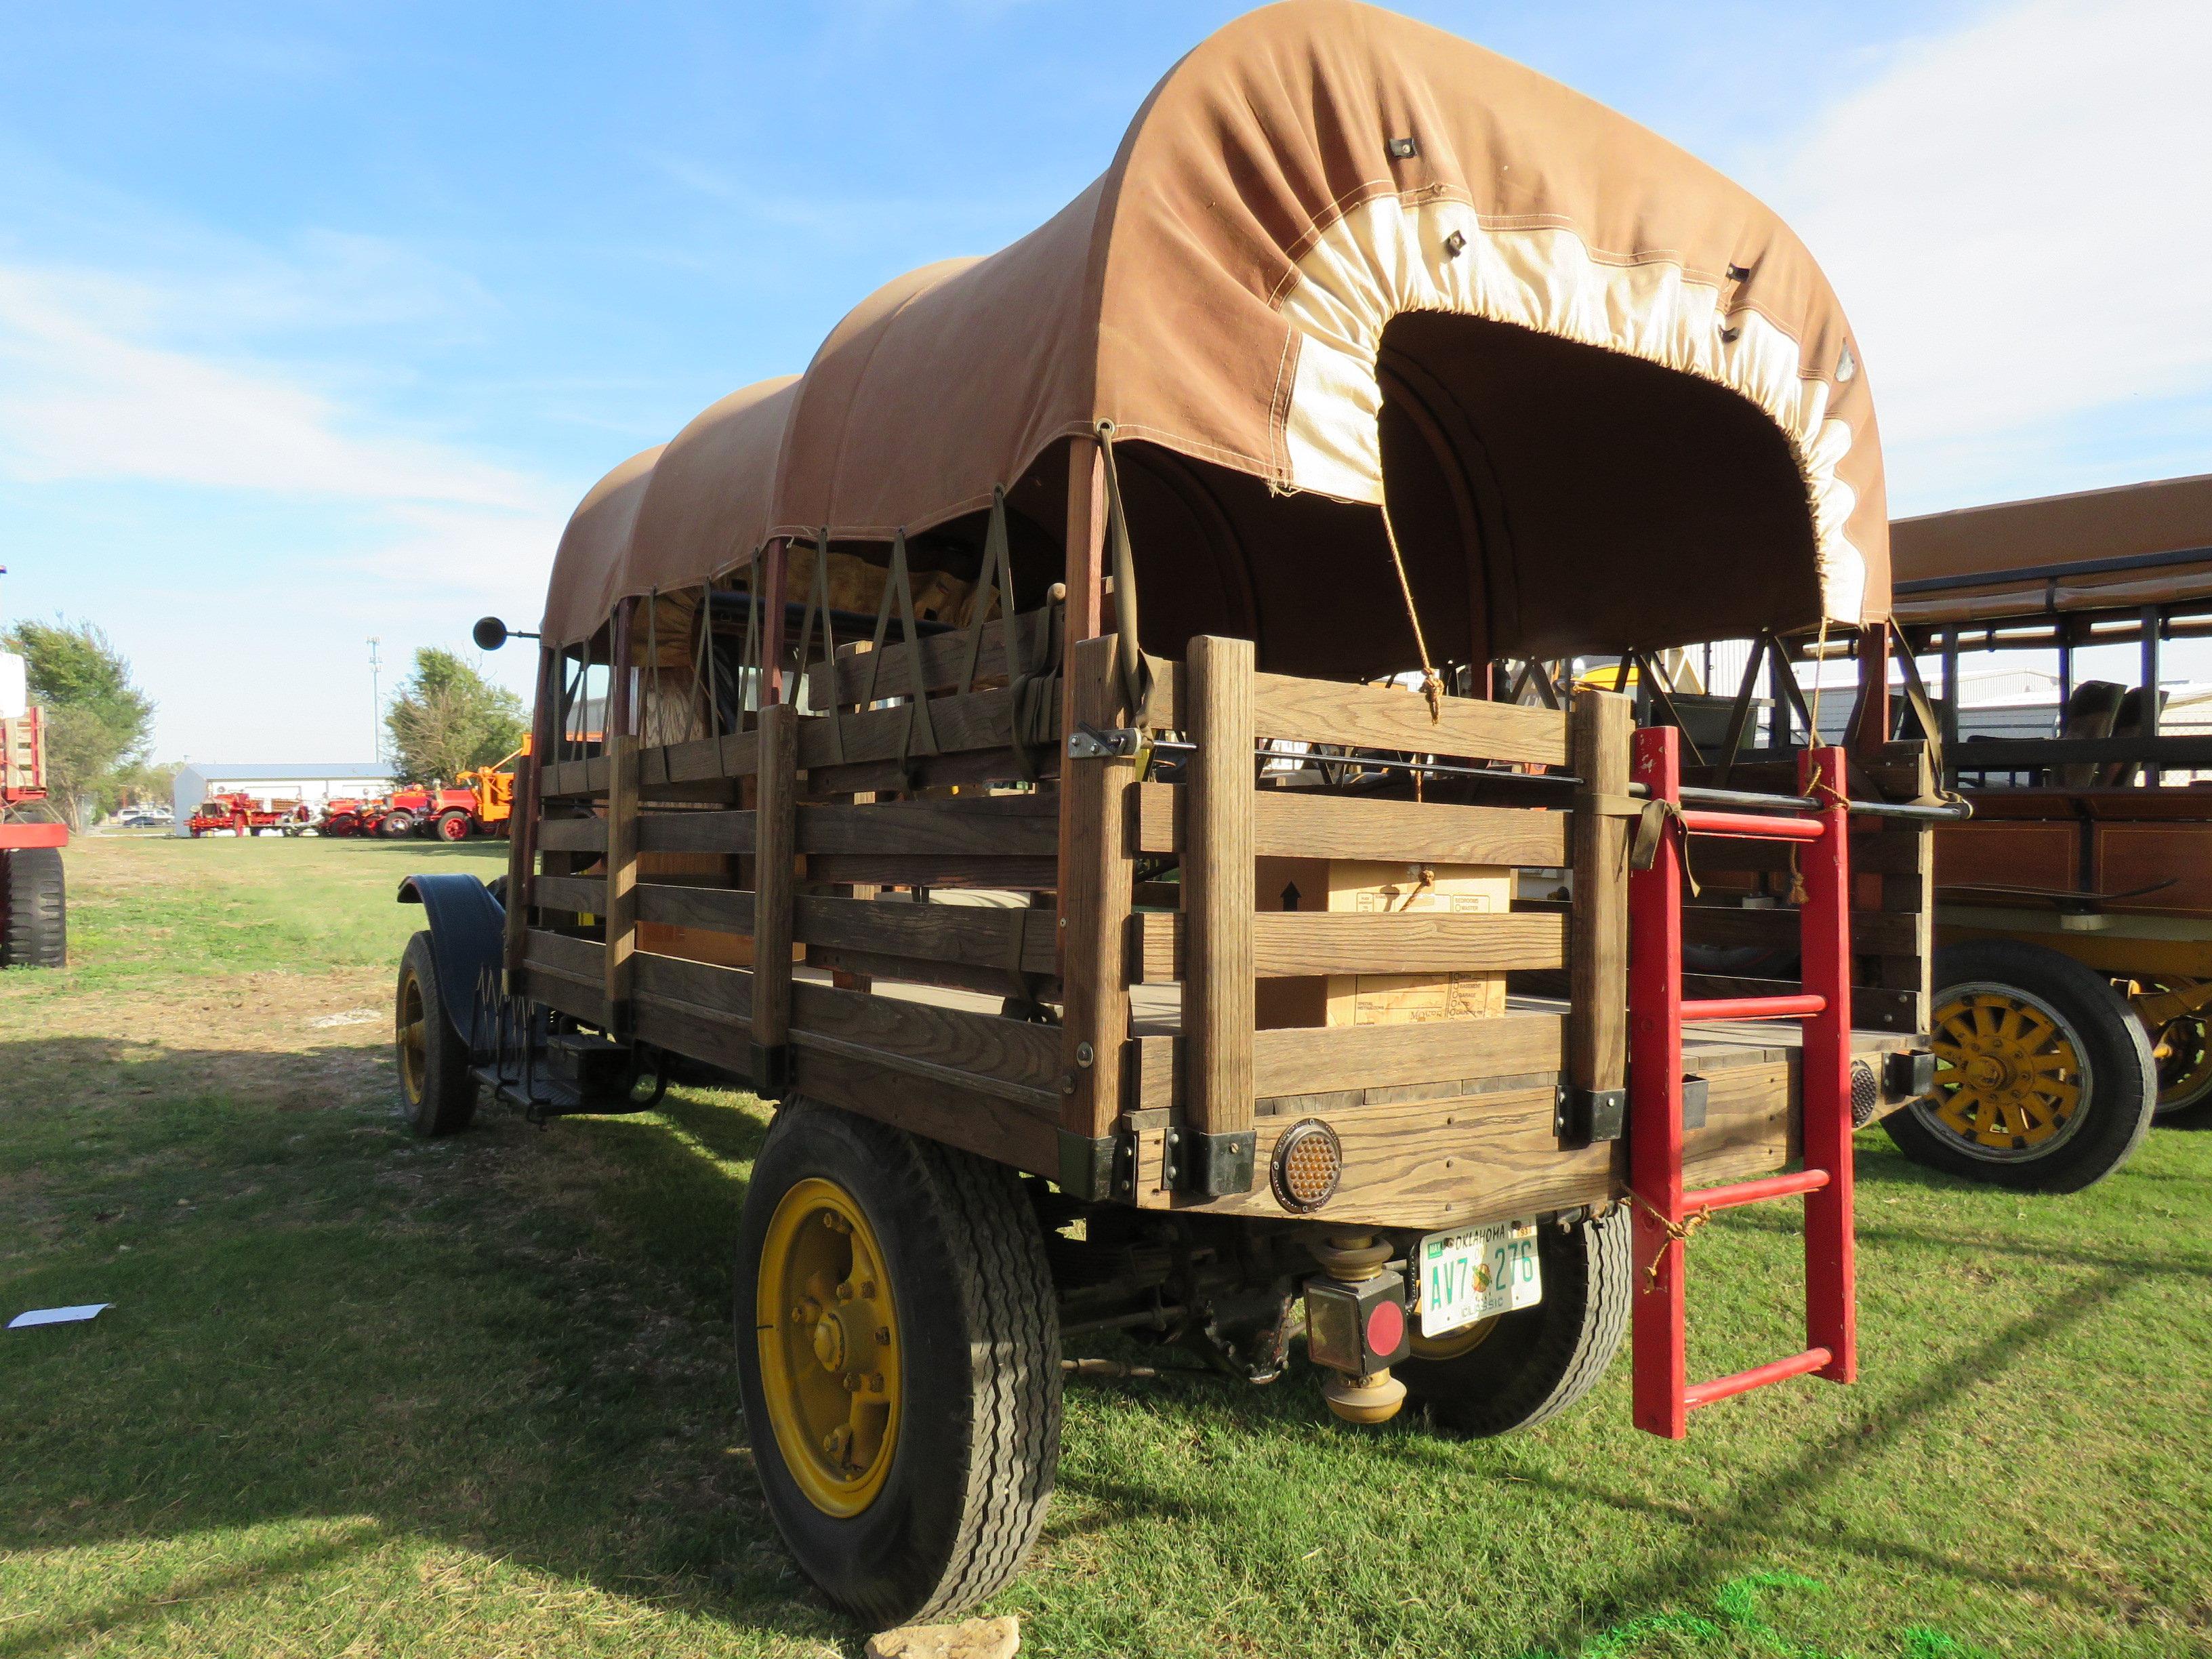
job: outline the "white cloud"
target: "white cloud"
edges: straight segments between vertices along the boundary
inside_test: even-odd
[[[347,410],[296,375],[256,362],[175,349],[138,337],[124,324],[150,325],[170,301],[148,298],[135,283],[88,282],[77,303],[52,274],[0,266],[0,466],[28,481],[127,479],[286,494],[400,501],[446,501],[507,512],[540,507],[544,487],[521,475],[446,446],[401,434],[364,434]]]
[[[1823,112],[1768,190],[1820,259],[1853,320],[1877,397],[1896,495],[1941,506],[1996,491],[2028,494],[2074,486],[2063,470],[2117,463],[2058,438],[2069,422],[2116,406],[2212,394],[2212,102],[2203,82],[2212,58],[2212,8],[2197,0],[2042,0],[1993,12],[1962,31],[1905,44],[1872,82]]]

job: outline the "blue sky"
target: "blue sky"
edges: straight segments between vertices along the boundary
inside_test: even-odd
[[[58,6],[0,0],[0,556],[5,613],[83,616],[107,627],[160,704],[163,757],[337,761],[366,756],[371,732],[365,637],[398,663],[418,643],[462,644],[477,614],[534,618],[558,526],[589,482],[738,384],[799,368],[843,311],[889,276],[937,258],[993,250],[1036,224],[1097,174],[1153,81],[1235,5],[983,0],[829,4]],[[2212,469],[2212,121],[2197,82],[2212,53],[2212,8],[2178,0],[2087,4],[1486,4],[1431,2],[1401,8],[1504,52],[1619,107],[1743,179],[1805,233],[1853,313],[1881,410],[1900,512]],[[518,682],[526,665],[513,648],[490,665]]]

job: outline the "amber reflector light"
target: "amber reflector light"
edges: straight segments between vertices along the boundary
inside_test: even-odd
[[[1342,1149],[1337,1135],[1327,1124],[1317,1119],[1308,1119],[1293,1125],[1278,1140],[1272,1161],[1272,1186],[1279,1202],[1287,1209],[1303,1212],[1318,1208],[1335,1194],[1343,1170]]]

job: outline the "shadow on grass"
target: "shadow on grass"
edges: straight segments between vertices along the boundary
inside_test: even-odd
[[[117,1304],[97,1322],[12,1338],[0,1395],[12,1493],[0,1510],[0,1552],[151,1542],[289,1520],[370,1516],[381,1540],[421,1538],[757,1632],[833,1641],[850,1635],[788,1566],[753,1482],[731,1362],[730,1267],[744,1176],[766,1126],[728,1096],[673,1093],[657,1115],[531,1127],[509,1109],[487,1104],[470,1133],[428,1144],[410,1138],[392,1109],[381,1047],[286,1054],[59,1039],[0,1044],[0,1137],[19,1154],[27,1232],[0,1244],[0,1279],[17,1308],[96,1298]],[[364,1543],[297,1549],[232,1541],[186,1565],[190,1600],[224,1595],[226,1583],[320,1570]],[[173,1612],[178,1579],[133,1595],[115,1590],[92,1610],[4,1633],[0,1656],[40,1652]]]

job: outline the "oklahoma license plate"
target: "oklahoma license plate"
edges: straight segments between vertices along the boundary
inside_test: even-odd
[[[1427,1236],[1419,1243],[1419,1332],[1425,1338],[1440,1336],[1495,1316],[1534,1305],[1540,1300],[1541,1286],[1534,1224],[1501,1224],[1486,1227]]]

